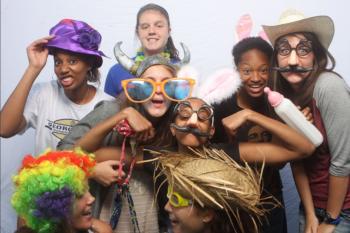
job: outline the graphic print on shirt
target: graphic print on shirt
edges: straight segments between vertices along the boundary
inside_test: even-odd
[[[70,132],[72,128],[78,121],[79,120],[71,119],[58,119],[60,120],[50,121],[52,120],[47,120],[47,124],[44,126],[47,128],[51,131],[51,134],[61,140],[62,139]]]

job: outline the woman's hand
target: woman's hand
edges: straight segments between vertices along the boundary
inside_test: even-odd
[[[55,36],[49,36],[42,38],[35,41],[30,44],[27,48],[27,54],[29,62],[29,66],[40,70],[45,66],[47,60],[48,54],[48,48],[46,48],[46,45],[50,39],[51,39]]]
[[[319,224],[317,217],[313,214],[312,216],[306,216],[305,220],[306,222],[305,221],[305,226],[304,233],[317,233],[317,231]]]
[[[93,222],[91,228],[89,229],[93,231],[91,232],[98,233],[113,233],[113,231],[110,225],[98,219],[96,219],[94,218],[92,222]]]
[[[143,142],[153,138],[155,134],[155,131],[150,121],[149,121],[143,116],[135,109],[131,107],[129,107],[124,109],[123,108],[122,112],[125,116],[125,118],[129,123],[130,126],[133,130],[135,132],[135,136],[138,141],[143,141]]]
[[[301,111],[305,117],[309,122],[313,123],[314,120],[313,117],[311,109],[309,107],[305,107],[305,108],[301,110]],[[300,111],[300,109],[302,108],[298,107]]]
[[[92,178],[96,180],[99,183],[106,187],[117,181],[119,177],[118,170],[119,165],[120,165],[119,161],[113,160],[108,160],[106,161],[97,163],[94,169],[92,174]],[[125,177],[125,173],[123,172],[121,173],[122,177]]]

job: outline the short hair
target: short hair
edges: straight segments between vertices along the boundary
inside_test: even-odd
[[[249,37],[240,41],[236,44],[234,46],[232,50],[232,57],[233,55],[235,65],[238,66],[238,65],[241,60],[243,53],[244,53],[250,50],[256,49],[260,51],[265,54],[268,57],[269,61],[272,57],[273,53],[273,49],[271,45],[266,41],[260,37]]]

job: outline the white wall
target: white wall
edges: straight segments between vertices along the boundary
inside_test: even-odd
[[[348,34],[348,27],[349,17],[347,17],[349,6],[346,0],[331,1],[327,0],[301,0],[275,1],[271,0],[261,1],[245,0],[247,1],[222,0],[210,1],[166,0],[162,1],[156,0],[155,2],[165,7],[170,15],[172,26],[172,34],[177,46],[180,41],[185,42],[191,50],[192,58],[192,63],[204,76],[216,69],[222,67],[231,67],[231,57],[230,52],[235,41],[234,34],[234,27],[239,17],[246,13],[251,14],[255,23],[254,32],[260,31],[260,24],[272,25],[276,23],[282,11],[290,7],[303,11],[306,15],[311,16],[324,14],[332,17],[336,26],[336,33],[330,49],[337,61],[337,70],[350,83],[349,59],[350,49]],[[106,0],[62,0],[58,1],[38,0],[1,0],[1,106],[2,106],[20,79],[27,65],[26,46],[34,40],[48,34],[50,28],[63,18],[79,19],[87,22],[97,29],[103,36],[101,48],[111,59],[105,59],[101,70],[104,78],[109,68],[116,62],[111,51],[116,41],[123,41],[122,49],[132,56],[137,45],[134,39],[134,27],[137,10],[149,1],[140,0],[128,1]],[[31,129],[22,136],[17,136],[10,139],[1,139],[1,233],[13,233],[16,219],[9,203],[10,196],[12,192],[11,176],[16,170],[22,157],[33,150],[33,132]],[[37,81],[41,82],[55,79],[52,62],[50,59]]]

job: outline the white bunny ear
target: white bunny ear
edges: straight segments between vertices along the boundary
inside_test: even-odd
[[[241,84],[241,81],[238,72],[232,68],[225,68],[219,70],[215,72],[204,80],[203,80],[201,84],[198,88],[198,92],[197,96],[205,101],[210,104],[218,103],[226,99],[227,99],[237,91]]]
[[[198,71],[193,66],[189,65],[185,65],[180,68],[180,69],[177,73],[177,77],[180,78],[190,78],[195,80],[195,84],[192,91],[192,96],[196,96],[199,83],[199,75],[200,75]]]

